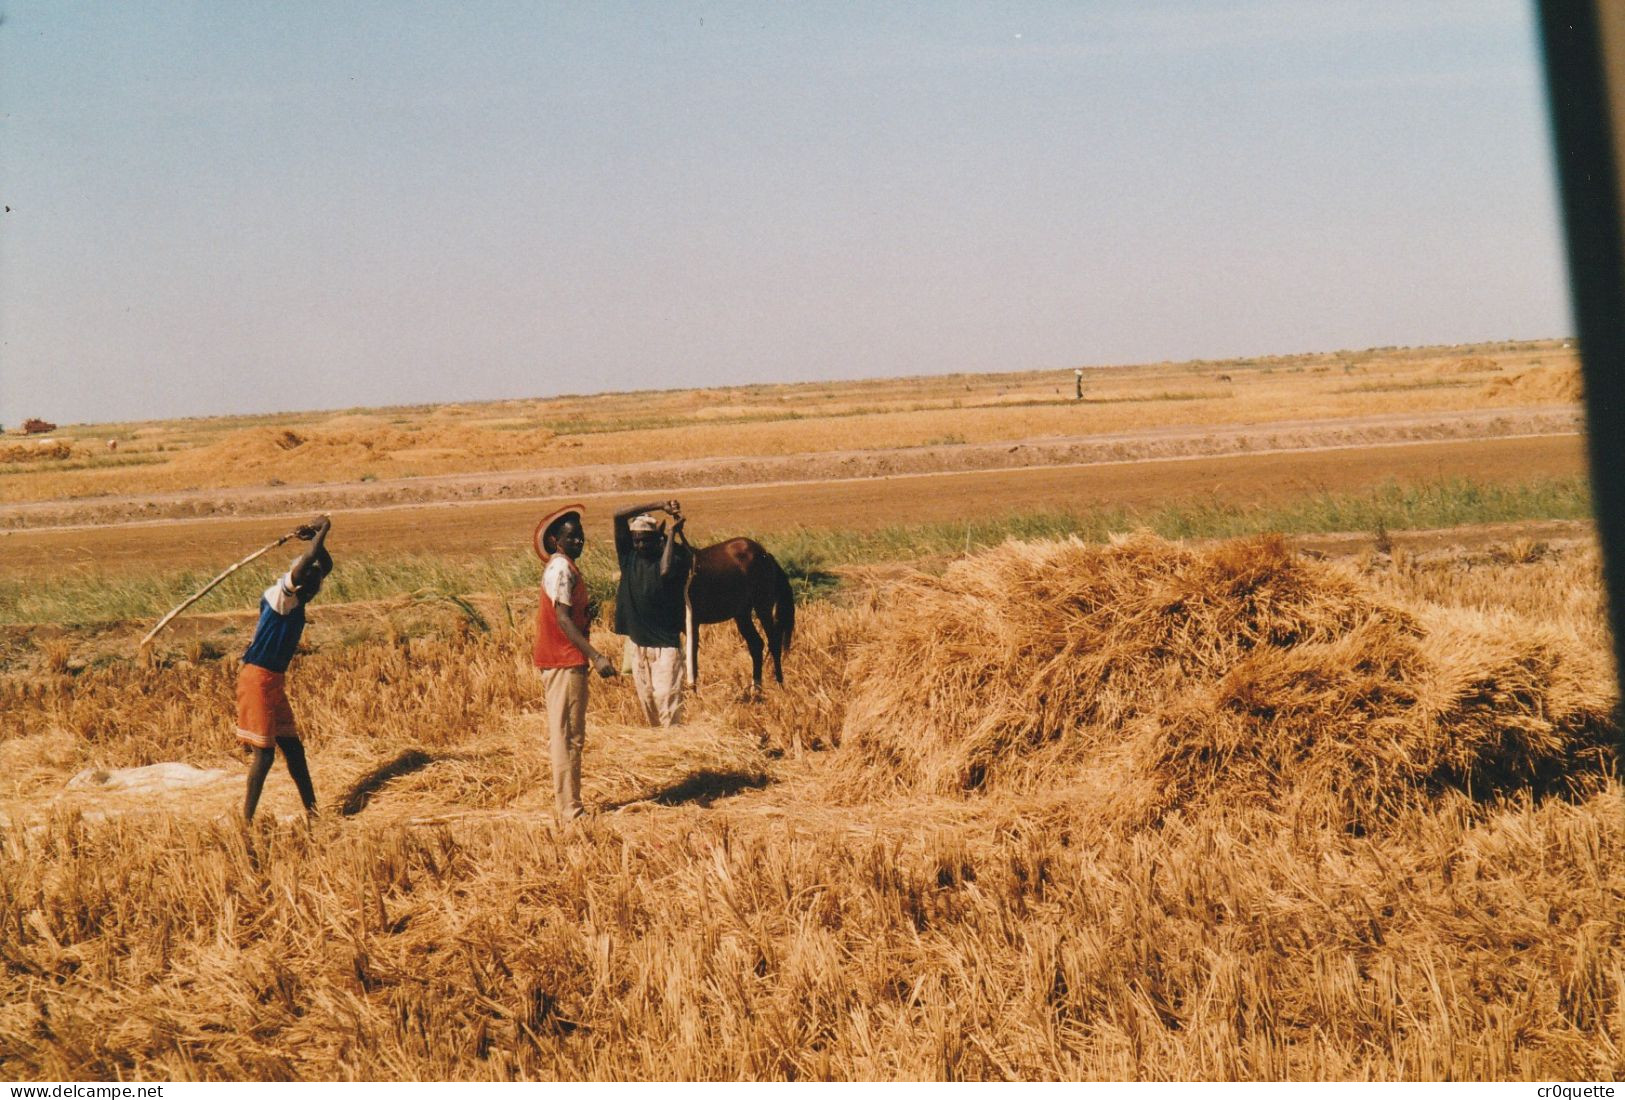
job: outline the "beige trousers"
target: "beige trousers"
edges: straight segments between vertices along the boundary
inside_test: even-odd
[[[573,820],[584,813],[580,798],[580,773],[585,734],[588,696],[588,670],[584,667],[540,669],[545,691],[550,760],[557,814],[562,821]]]
[[[637,647],[628,640],[634,685],[648,723],[652,726],[670,727],[681,722],[684,684],[684,665],[681,648],[675,647]]]

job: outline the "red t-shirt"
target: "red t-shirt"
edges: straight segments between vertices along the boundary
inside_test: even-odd
[[[570,668],[587,666],[587,656],[571,642],[558,625],[555,608],[558,603],[568,606],[570,619],[585,637],[588,630],[587,592],[585,582],[573,561],[563,554],[554,554],[545,568],[540,594],[533,657],[536,668]]]

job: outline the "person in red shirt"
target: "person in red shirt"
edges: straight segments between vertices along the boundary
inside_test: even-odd
[[[576,563],[585,546],[581,505],[569,505],[548,515],[537,526],[534,540],[538,553],[546,556],[539,602],[533,660],[541,675],[546,698],[550,758],[556,809],[561,821],[569,822],[584,815],[580,797],[580,774],[588,696],[589,666],[605,678],[617,675],[617,669],[589,640],[588,591]]]

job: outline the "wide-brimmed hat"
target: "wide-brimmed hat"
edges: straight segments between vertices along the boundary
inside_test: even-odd
[[[559,508],[543,516],[533,531],[532,548],[539,558],[546,562],[551,556],[545,545],[545,539],[555,526],[572,517],[579,523],[584,513],[584,506],[579,503],[573,503]]]

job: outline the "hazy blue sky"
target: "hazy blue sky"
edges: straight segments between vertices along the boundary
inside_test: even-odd
[[[1028,368],[1567,335],[1570,328],[1532,10],[1506,0],[1075,0],[985,3],[312,3],[12,1],[0,31],[0,405],[0,423],[32,415],[71,421],[493,398],[616,389]]]

